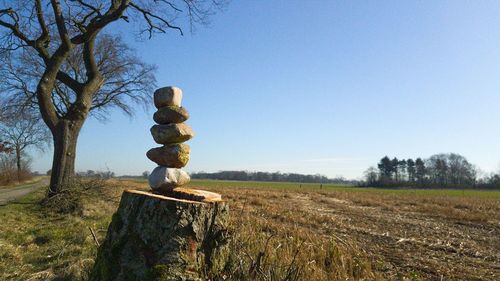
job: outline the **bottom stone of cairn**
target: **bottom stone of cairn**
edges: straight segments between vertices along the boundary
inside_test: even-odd
[[[170,191],[174,188],[188,184],[190,181],[190,176],[184,171],[180,169],[176,168],[171,168],[159,166],[153,170],[148,179],[150,186],[154,192],[162,193]]]

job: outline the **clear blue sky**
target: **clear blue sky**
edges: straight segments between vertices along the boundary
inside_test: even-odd
[[[184,106],[192,113],[189,122],[197,136],[189,142],[192,149],[187,171],[249,170],[312,173],[355,178],[385,155],[401,158],[427,156],[442,152],[458,152],[487,172],[500,169],[500,1],[262,1],[233,1],[223,12],[213,16],[209,27],[198,27],[195,34],[178,35],[175,31],[146,42],[130,41],[146,62],[158,64],[157,80],[159,86],[176,85],[184,90]],[[137,116],[131,119],[118,112],[112,113],[107,123],[89,120],[82,131],[78,146],[77,170],[103,170],[108,168],[118,174],[139,174],[156,166],[146,158],[145,152],[155,145],[149,133],[153,110],[146,113],[138,107]],[[50,168],[51,157],[50,152],[43,155],[34,154],[34,170],[45,171]]]

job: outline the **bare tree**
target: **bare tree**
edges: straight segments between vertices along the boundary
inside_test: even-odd
[[[0,139],[0,155],[1,153],[8,154],[12,152],[12,147],[11,149],[10,144],[2,139]],[[0,136],[1,138],[1,134]]]
[[[21,175],[23,168],[23,155],[25,155],[26,149],[30,147],[34,147],[43,150],[50,140],[50,135],[46,126],[37,115],[27,112],[22,112],[17,114],[14,114],[5,119],[0,122],[0,136],[5,142],[9,144],[11,150],[15,155],[17,171],[17,176],[18,180],[21,180]]]
[[[130,114],[131,110],[130,103],[143,102],[148,98],[154,84],[153,67],[142,63],[118,37],[106,34],[102,31],[113,22],[134,22],[141,33],[150,37],[156,33],[164,33],[168,30],[177,30],[182,34],[181,28],[173,23],[180,18],[188,19],[189,23],[205,23],[208,17],[224,3],[217,0],[181,0],[177,1],[159,0],[65,0],[18,0],[14,1],[0,1],[0,25],[4,31],[0,40],[3,62],[2,76],[0,90],[9,95],[6,106],[11,108],[36,107],[40,110],[43,120],[53,135],[54,153],[49,196],[59,193],[74,175],[77,138],[87,116],[95,113],[97,117],[106,118],[106,108],[114,106]]]
[[[369,167],[364,173],[364,175],[366,182],[367,186],[375,186],[377,183],[379,176],[378,172],[376,168],[372,166],[373,167]]]

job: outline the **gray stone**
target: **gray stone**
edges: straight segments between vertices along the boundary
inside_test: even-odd
[[[176,106],[164,106],[166,107],[161,107],[158,111],[154,113],[153,118],[154,121],[159,124],[180,123],[184,122],[185,121],[189,118],[189,114],[187,110],[185,108]]]
[[[176,87],[170,86],[168,87],[160,88],[154,92],[154,103],[155,105],[158,109],[165,106],[176,106],[180,107],[181,106],[182,94],[182,90]]]
[[[151,127],[151,133],[155,142],[159,144],[171,144],[184,142],[190,139],[194,136],[194,133],[190,126],[184,123],[178,124],[155,125]]]
[[[181,168],[185,166],[189,160],[190,147],[186,144],[174,144],[170,145],[166,145],[161,147],[154,148],[149,150],[146,154],[149,159],[154,162],[160,166],[164,166],[174,168]]]
[[[149,184],[152,189],[157,192],[167,192],[171,190],[176,187],[185,185],[189,183],[191,177],[187,173],[180,169],[174,168],[170,168],[162,166],[157,166],[148,177]]]

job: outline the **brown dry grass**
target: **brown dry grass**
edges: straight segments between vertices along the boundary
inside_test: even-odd
[[[322,225],[330,223],[329,219],[313,216],[294,205],[288,198],[291,194],[279,191],[214,189],[224,194],[225,198],[229,201],[232,212],[231,219],[231,228],[234,234],[232,243],[234,264],[228,271],[228,277],[232,280],[246,280],[250,279],[267,280],[325,280],[380,279],[381,275],[373,270],[367,254],[363,249],[345,240],[322,231]]]
[[[353,189],[300,190],[249,188],[242,182],[231,187],[226,184],[204,186],[209,190],[222,193],[229,202],[232,209],[232,219],[237,241],[241,243],[240,247],[254,256],[265,247],[268,238],[272,237],[266,250],[269,266],[260,279],[266,280],[274,267],[285,266],[296,253],[303,277],[313,280],[380,279],[402,280],[498,280],[500,276],[500,203],[499,197],[487,198],[482,194],[465,194],[461,196],[448,196],[444,193],[432,194],[414,194],[410,191],[397,193],[374,190],[367,192],[359,192]],[[196,187],[203,187],[203,182],[199,182]]]
[[[353,188],[301,189],[272,188],[262,184],[237,182],[231,183],[194,181],[192,186],[218,192],[229,202],[231,211],[230,228],[233,238],[231,242],[232,254],[230,263],[225,273],[225,280],[483,280],[498,280],[500,275],[500,197],[477,196],[468,194],[463,196],[406,192],[387,192],[380,190],[361,192]],[[13,204],[0,208],[2,227],[0,234],[0,280],[49,280],[55,276],[59,280],[84,280],[97,250],[88,227],[93,228],[99,240],[103,241],[111,216],[119,202],[121,191],[126,188],[147,189],[146,183],[129,181],[111,181],[97,193],[85,195],[83,209],[78,215],[66,215],[48,214],[36,204]],[[41,194],[27,198],[31,203],[39,199]]]

